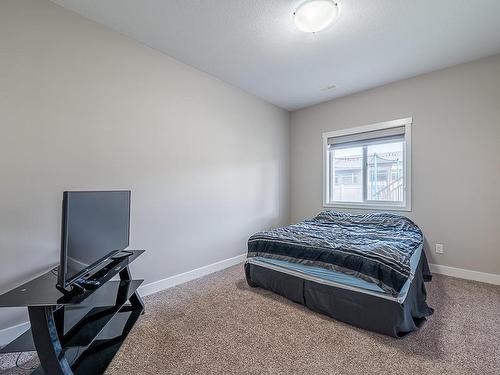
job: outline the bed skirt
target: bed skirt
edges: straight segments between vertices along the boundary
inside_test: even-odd
[[[344,322],[360,328],[399,338],[419,328],[434,311],[425,303],[427,295],[424,282],[432,280],[424,252],[423,252],[406,297],[403,303],[378,297],[360,292],[344,289],[307,280],[281,272],[250,263],[245,263],[245,273],[248,284],[252,287],[260,287],[274,292],[302,305],[306,306],[313,311],[327,315],[336,320]]]

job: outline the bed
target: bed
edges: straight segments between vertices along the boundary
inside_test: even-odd
[[[426,291],[424,283],[432,279],[423,247],[423,235],[420,229],[409,219],[400,215],[385,213],[355,214],[333,211],[324,211],[314,218],[300,223],[254,234],[248,241],[248,254],[244,269],[249,286],[265,288],[316,311],[361,328],[395,337],[401,337],[418,329],[433,312],[426,302]]]

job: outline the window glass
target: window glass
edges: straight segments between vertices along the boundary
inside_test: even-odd
[[[392,139],[385,142],[372,142],[368,141],[364,144],[357,144],[351,147],[345,144],[341,146],[331,147],[329,152],[330,156],[330,202],[355,202],[359,203],[382,202],[392,202],[399,204],[404,203],[404,185],[405,181],[404,170],[404,140],[398,139]],[[366,176],[366,182],[362,179]]]
[[[350,148],[343,148],[333,149],[333,189],[332,196],[333,200],[341,202],[363,202],[362,172],[363,160],[363,147],[352,147]]]
[[[403,141],[396,142],[370,145],[367,146],[367,174],[369,177],[367,183],[367,200],[401,202],[403,201],[404,180],[403,171],[404,162]]]

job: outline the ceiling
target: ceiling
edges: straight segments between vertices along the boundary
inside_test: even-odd
[[[326,30],[315,34],[307,34],[295,29],[291,13],[304,1],[298,0],[53,0],[54,2],[161,51],[170,56],[266,100],[282,108],[293,110],[391,82],[494,54],[500,53],[500,0],[338,0],[339,16],[336,22]]]

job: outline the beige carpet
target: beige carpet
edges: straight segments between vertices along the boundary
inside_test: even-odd
[[[146,298],[147,312],[136,325],[108,370],[109,375],[136,374],[462,374],[500,374],[500,287],[437,275],[428,286],[430,304],[437,310],[420,331],[398,340],[358,329],[312,312],[306,308],[261,289],[247,287],[241,265],[239,265]],[[19,370],[6,370],[6,375],[27,373]]]

